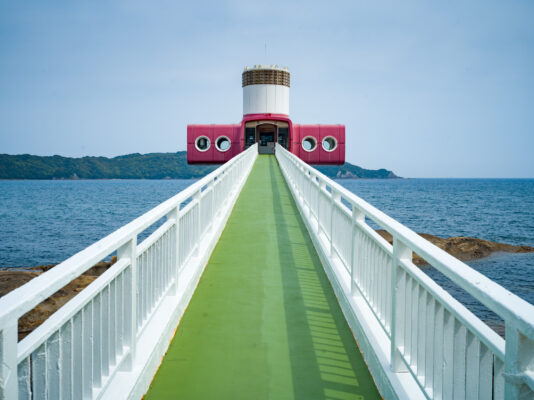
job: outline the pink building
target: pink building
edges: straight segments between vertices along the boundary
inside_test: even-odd
[[[253,144],[258,142],[258,151],[263,154],[273,153],[276,142],[306,162],[312,164],[343,164],[345,160],[345,125],[314,125],[294,124],[289,117],[289,100],[290,74],[287,68],[259,65],[251,68],[246,67],[242,75],[243,99],[243,120],[237,124],[220,124],[187,125],[187,157],[189,163],[224,163]]]

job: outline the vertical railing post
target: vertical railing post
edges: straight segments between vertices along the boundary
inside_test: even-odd
[[[528,365],[534,357],[534,342],[522,334],[513,323],[513,321],[506,321],[505,330],[505,338],[506,336],[505,349],[504,376],[505,378],[504,391],[505,399],[533,398],[534,392],[531,387],[527,386],[523,378],[526,376],[526,371],[530,366]]]
[[[172,264],[174,268],[175,272],[174,277],[174,283],[170,289],[170,294],[174,296],[177,292],[178,288],[179,258],[179,242],[180,244],[179,235],[179,212],[180,204],[179,204],[171,210],[167,215],[167,220],[174,219],[175,244],[173,244],[172,259]]]
[[[316,204],[317,210],[317,234],[319,235],[321,231],[320,214],[321,216],[320,197],[321,196],[323,191],[326,190],[326,183],[320,179],[319,180],[318,184],[317,199],[317,206]]]
[[[393,250],[391,276],[391,319],[390,323],[391,335],[391,347],[390,351],[391,361],[391,367],[393,372],[406,372],[407,368],[403,361],[400,353],[398,347],[404,345],[404,333],[405,315],[404,304],[405,274],[400,266],[400,260],[408,261],[412,261],[412,250],[401,242],[397,237],[393,237]]]
[[[193,196],[193,197],[192,201],[197,203],[197,216],[198,214],[197,221],[197,232],[196,243],[194,249],[194,255],[197,256],[199,255],[199,251],[201,239],[201,200],[202,194],[201,189],[203,188],[199,188],[199,189]]]
[[[0,399],[18,399],[18,367],[17,363],[18,321],[15,317],[14,320],[9,322],[0,332]]]
[[[125,342],[129,349],[129,353],[124,365],[124,368],[129,371],[132,370],[136,355],[137,329],[137,237],[136,235],[117,250],[117,256],[118,260],[128,259],[130,264],[130,269],[129,280],[126,280],[124,289],[127,301],[124,304]]]
[[[312,172],[314,171],[310,171],[310,181],[309,186],[308,201],[309,205],[308,205],[310,212],[310,216],[317,217],[317,214],[316,209],[313,209],[312,199],[311,199],[314,193],[314,189],[316,188],[316,175]]]
[[[330,256],[334,256],[334,244],[333,240],[334,224],[335,206],[336,208],[341,199],[341,194],[336,191],[332,188],[331,196],[330,229],[329,239],[330,245]]]
[[[308,190],[310,182],[310,176],[307,170],[303,170],[302,194],[302,201],[304,208],[303,208],[308,216],[311,216],[311,209],[309,201],[309,190]]]
[[[356,292],[355,276],[356,264],[355,260],[356,256],[356,246],[355,242],[356,234],[356,230],[361,223],[362,225],[365,221],[365,214],[358,209],[354,204],[352,204],[351,233],[351,257],[350,264],[351,286],[351,293],[353,296]]]
[[[214,190],[215,184],[213,180],[209,183],[207,191],[208,189],[210,192],[211,203],[210,206],[210,229],[213,225],[213,223],[215,215],[215,205],[214,196],[215,198]]]
[[[295,175],[294,185],[296,193],[296,197],[298,197],[294,200],[299,201],[302,197],[301,189],[302,185],[302,180],[303,180],[301,172],[302,171],[302,167],[300,165],[296,165],[295,172],[296,177]]]
[[[307,177],[305,168],[301,165],[299,167],[300,177],[299,188],[299,192],[300,198],[302,202],[305,206],[306,203],[305,194],[304,187],[305,189],[305,184]]]
[[[305,174],[306,179],[305,181],[304,198],[304,202],[306,206],[305,208],[309,218],[311,219],[312,215],[312,207],[310,201],[311,194],[312,176],[308,169],[307,171],[306,169]]]
[[[214,219],[219,213],[219,205],[218,207],[219,202],[218,199],[217,194],[219,190],[218,187],[220,183],[219,178],[217,178],[217,179],[213,181],[212,191],[213,191],[212,197],[213,197],[213,213]]]

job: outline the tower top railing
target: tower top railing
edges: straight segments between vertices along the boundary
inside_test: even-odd
[[[247,66],[244,67],[244,73],[245,71],[256,70],[277,70],[289,72],[289,68],[284,66],[280,66],[275,64],[256,64],[251,67]]]

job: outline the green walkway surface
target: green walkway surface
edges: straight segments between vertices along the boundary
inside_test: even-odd
[[[246,183],[159,369],[144,399],[375,399],[380,397],[345,319],[274,156],[260,155]]]

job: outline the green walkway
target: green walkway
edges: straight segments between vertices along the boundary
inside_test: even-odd
[[[324,399],[374,399],[380,397],[343,315],[274,156],[260,155],[246,183],[189,305],[145,399]]]

